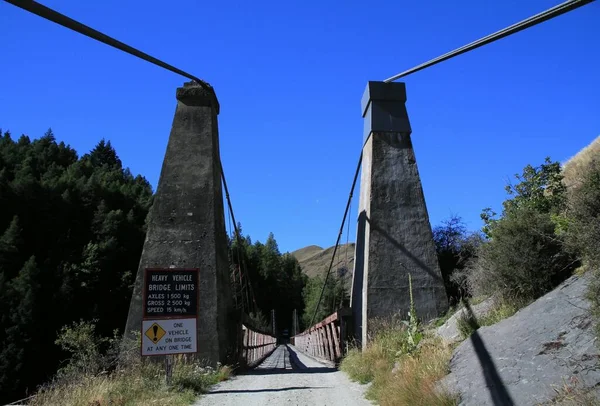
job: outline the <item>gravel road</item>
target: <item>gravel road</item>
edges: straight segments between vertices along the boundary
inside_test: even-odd
[[[308,357],[296,350],[290,345],[280,345],[263,363],[253,370],[216,385],[210,392],[204,395],[196,402],[194,406],[204,406],[227,405],[237,406],[270,405],[302,405],[319,406],[323,405],[364,406],[372,404],[364,398],[365,386],[350,381],[344,373],[333,368],[328,367]]]

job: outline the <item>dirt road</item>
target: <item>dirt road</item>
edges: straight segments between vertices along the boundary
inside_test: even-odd
[[[344,373],[328,367],[300,353],[291,346],[281,345],[257,368],[242,375],[237,376],[212,388],[211,392],[201,397],[194,406],[209,406],[224,405],[241,406],[268,405],[331,406],[335,405],[350,406],[364,406],[372,404],[364,398],[365,387],[349,380]]]

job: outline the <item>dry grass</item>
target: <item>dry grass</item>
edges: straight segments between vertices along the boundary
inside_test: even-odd
[[[320,253],[324,250],[321,246],[311,245],[291,252],[292,255],[300,262],[306,261],[308,259]]]
[[[515,314],[519,310],[529,305],[532,301],[527,301],[515,299],[510,301],[501,302],[495,306],[488,312],[478,320],[481,327],[482,326],[489,326],[497,323]]]
[[[107,405],[116,406],[171,405],[175,406],[192,404],[200,393],[204,392],[212,385],[229,377],[230,369],[225,367],[215,370],[202,367],[197,363],[180,358],[174,363],[172,383],[171,387],[165,384],[164,370],[161,364],[151,363],[138,363],[112,373],[93,376],[84,376],[74,380],[56,382],[41,389],[30,402],[30,406],[103,406]]]
[[[434,327],[440,327],[446,323],[453,315],[463,307],[462,303],[457,304],[459,305],[451,306],[444,315],[435,319],[430,324]]]
[[[405,350],[407,343],[408,336],[406,327],[397,320],[382,321],[375,319],[371,321],[370,330],[369,346],[362,352],[358,349],[351,349],[341,364],[341,369],[349,374],[352,379],[361,383],[367,383],[373,380],[378,369],[392,369],[397,356]]]
[[[468,337],[476,330],[480,327],[493,325],[513,315],[522,308],[530,304],[530,301],[519,300],[515,299],[510,301],[502,301],[496,304],[484,315],[475,320],[471,320],[469,316],[466,312],[463,312],[457,320],[457,326],[464,340]]]
[[[140,334],[136,333],[133,339],[124,340],[116,334],[113,338],[98,337],[95,333],[95,326],[93,322],[80,321],[64,327],[56,341],[63,349],[71,352],[71,356],[58,372],[52,382],[40,388],[29,402],[30,406],[96,406],[189,405],[194,402],[198,395],[207,391],[209,387],[228,378],[231,372],[231,368],[218,366],[216,369],[209,367],[205,363],[182,354],[173,357],[171,383],[166,385],[164,364],[156,359],[140,358],[139,351],[141,340]],[[106,351],[99,351],[100,344],[108,344]]]
[[[381,368],[377,369],[373,384],[369,390],[369,394],[383,406],[428,405],[435,406],[440,405],[449,406],[458,404],[458,398],[440,388],[438,383],[440,379],[449,373],[449,363],[452,353],[452,349],[440,339],[432,339],[423,343],[418,353],[414,355],[406,355],[399,357],[394,371]]]
[[[406,353],[408,335],[406,330],[397,324],[392,323],[385,327],[379,328],[373,335],[372,339],[366,349],[362,352],[357,349],[351,350],[342,362],[341,367],[353,380],[363,383],[372,382],[367,394],[369,398],[376,400],[381,406],[412,405],[444,406],[457,404],[457,398],[438,387],[437,382],[449,372],[449,363],[452,353],[452,348],[440,338],[424,338],[421,342],[417,351],[410,354]]]
[[[600,400],[598,397],[598,393],[594,393],[593,388],[591,389],[582,387],[577,377],[572,377],[572,378],[564,382],[562,386],[555,388],[556,396],[549,402],[541,404],[544,405],[580,406],[600,406]]]
[[[563,182],[568,187],[578,184],[583,176],[587,171],[593,159],[600,156],[600,135],[597,138],[571,158],[563,164]]]

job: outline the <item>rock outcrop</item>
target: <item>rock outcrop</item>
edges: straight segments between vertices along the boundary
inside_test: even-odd
[[[462,336],[458,326],[458,321],[463,315],[467,316],[465,307],[458,309],[442,326],[436,329],[437,335],[438,335],[447,341],[451,343],[457,342],[462,340]],[[476,319],[482,317],[488,314],[494,305],[494,298],[488,298],[482,302],[472,306],[471,309]]]
[[[458,346],[453,355],[450,366],[451,372],[441,383],[461,396],[461,405],[536,405],[551,401],[557,396],[557,390],[575,382],[582,388],[600,392],[600,357],[589,311],[589,302],[584,298],[591,274],[571,277],[556,289],[510,317],[492,326],[481,328]]]

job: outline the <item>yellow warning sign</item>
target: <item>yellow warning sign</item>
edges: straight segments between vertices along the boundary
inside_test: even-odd
[[[156,344],[163,338],[166,333],[166,332],[159,324],[155,323],[153,323],[150,327],[145,333],[146,336],[155,344]]]

